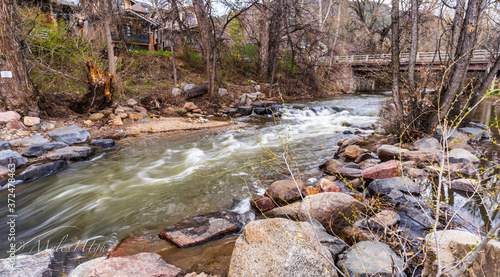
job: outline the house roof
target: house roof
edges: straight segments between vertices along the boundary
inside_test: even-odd
[[[136,12],[140,13],[144,13],[144,14],[148,13],[148,11],[138,3],[137,3],[133,5],[132,5],[130,9]]]
[[[150,23],[151,24],[156,25],[160,25],[159,23],[140,14],[131,9],[127,9],[126,11],[146,21]]]

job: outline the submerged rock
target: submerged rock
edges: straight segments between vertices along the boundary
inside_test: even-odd
[[[426,250],[426,258],[424,261],[424,268],[421,276],[435,276],[437,272],[437,261],[435,258],[438,253],[436,242],[436,236],[439,241],[439,251],[441,262],[443,266],[443,276],[448,277],[454,276],[457,272],[461,264],[457,267],[456,264],[461,262],[465,256],[469,253],[473,247],[477,246],[483,239],[473,234],[465,231],[447,230],[428,234],[425,238]],[[487,243],[480,253],[473,261],[466,270],[467,274],[462,276],[500,276],[500,245],[499,241],[493,239]]]
[[[338,267],[343,269],[344,272],[349,276],[407,276],[403,273],[405,264],[403,259],[398,256],[395,252],[393,252],[389,246],[380,242],[363,241],[357,243],[351,247],[351,249],[340,255],[337,264]],[[393,260],[395,265],[395,275],[393,275]]]
[[[305,188],[304,183],[299,180],[295,181],[291,179],[286,180],[282,180],[273,182],[266,190],[266,195],[270,197],[276,204],[282,206],[295,202],[301,198],[301,193]]]
[[[113,257],[108,259],[100,258],[89,261],[80,265],[71,272],[70,277],[102,277],[125,276],[151,276],[174,277],[179,277],[184,275],[181,269],[167,263],[157,253],[142,253],[124,257]]]
[[[66,142],[64,143],[71,144],[82,143],[90,139],[90,133],[86,130],[75,125],[70,125],[70,126],[59,128],[53,130],[48,133],[49,137],[56,141]]]
[[[216,239],[229,233],[236,232],[240,229],[240,217],[237,213],[225,211],[220,211],[192,217],[184,219],[173,225],[166,228],[159,233],[159,237],[170,241],[182,248],[191,246],[201,244],[210,240]]]
[[[313,231],[314,227],[307,222],[298,223],[291,220],[279,218],[260,220],[254,221],[246,225],[242,234],[236,242],[232,256],[228,275],[233,277],[242,276],[264,277],[265,276],[285,276],[289,277],[310,276],[332,276],[336,277],[337,273],[332,265],[333,261],[327,248],[321,245],[318,241]]]
[[[68,163],[62,159],[57,161],[43,164],[35,164],[31,165],[14,178],[17,180],[21,180],[24,182],[30,182],[56,173],[68,168]]]
[[[345,227],[349,225],[349,221],[357,221],[361,215],[366,210],[363,204],[351,196],[343,193],[333,192],[325,192],[305,197],[300,207],[298,215],[299,219],[303,221],[307,219],[311,216],[323,225],[329,233],[337,234]]]

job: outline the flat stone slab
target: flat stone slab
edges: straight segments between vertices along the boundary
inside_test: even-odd
[[[9,141],[9,144],[13,147],[25,147],[37,144],[42,144],[49,143],[50,141],[42,136],[42,135],[37,134],[30,137],[14,140]]]
[[[49,137],[56,141],[66,142],[64,143],[71,144],[82,143],[90,139],[90,133],[86,130],[75,125],[71,125],[69,126],[55,129],[47,133]]]
[[[182,248],[204,243],[210,240],[216,239],[226,234],[240,230],[240,217],[237,213],[225,211],[220,211],[192,217],[184,219],[173,225],[166,228],[159,233],[159,237],[170,241]]]
[[[389,199],[397,200],[401,200],[404,198],[404,194],[410,194],[419,195],[420,193],[419,187],[410,179],[404,176],[402,177],[396,177],[385,179],[378,179],[371,182],[368,186],[370,193],[374,195],[382,195],[382,198]]]
[[[10,150],[3,150],[1,151],[0,152],[0,165],[3,166],[8,167],[9,164],[15,164],[16,168],[26,164],[29,161],[24,157],[23,157],[18,153],[14,151]]]
[[[58,149],[67,147],[68,146],[66,143],[62,142],[51,142],[49,143],[41,144],[37,144],[29,146],[23,150],[22,155],[29,157],[37,157],[41,156],[54,149]]]
[[[90,157],[95,154],[96,149],[92,147],[80,146],[69,146],[71,147],[62,148],[50,153],[46,154],[45,157],[46,158],[50,160],[79,160],[86,159]]]
[[[101,146],[103,148],[109,148],[115,146],[115,143],[113,139],[97,139],[99,140],[94,140],[89,143],[89,145],[94,146]]]

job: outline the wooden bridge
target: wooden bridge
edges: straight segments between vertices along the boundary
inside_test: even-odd
[[[383,66],[390,65],[391,61],[391,54],[374,54],[370,55],[361,55],[339,56],[334,56],[334,64],[348,64],[356,68],[357,71],[372,70],[380,70],[379,66]],[[449,58],[448,54],[444,52],[440,53],[432,52],[417,52],[416,65],[420,67],[423,66],[430,66],[434,69],[440,69],[442,66]],[[472,58],[469,67],[469,71],[481,71],[486,70],[487,66],[490,61],[490,52],[487,50],[474,50]],[[408,53],[401,53],[400,58],[401,70],[407,70],[410,54]]]

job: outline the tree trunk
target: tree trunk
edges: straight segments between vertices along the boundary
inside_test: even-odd
[[[455,13],[451,29],[452,33],[451,35],[449,56],[451,57],[455,57],[456,52],[458,45],[458,41],[461,30],[465,12],[465,1],[467,0],[457,0],[457,2],[455,8]],[[454,61],[451,59],[449,59],[449,64],[450,64]]]
[[[409,88],[412,93],[420,94],[415,91],[416,87],[415,76],[415,69],[418,47],[418,0],[411,0],[411,41],[410,50],[409,63],[408,76]],[[420,99],[422,97],[416,97]]]
[[[174,43],[175,37],[173,34],[173,28],[174,22],[172,19],[171,25],[170,42],[170,48],[172,56],[173,69],[174,81],[175,84],[178,84],[177,80],[177,76],[176,63],[174,49]]]
[[[115,60],[114,49],[110,28],[110,21],[111,17],[110,8],[111,8],[107,0],[104,1],[103,22],[104,34],[107,46],[108,63],[109,69],[109,73],[113,76],[115,76],[116,72],[116,64]]]
[[[23,43],[20,37],[17,28],[17,13],[15,7],[14,0],[0,0],[0,71],[4,71],[0,77],[0,111],[13,110],[22,114],[26,114],[31,111],[36,113],[38,112],[37,101],[36,97],[40,94],[29,78],[25,62],[23,48]]]
[[[393,100],[396,110],[396,116],[399,121],[402,122],[403,117],[402,98],[400,92],[399,80],[400,72],[400,63],[399,34],[399,0],[392,0],[391,19],[391,29],[392,33],[391,42],[391,47],[392,79],[392,94]]]
[[[78,113],[84,113],[95,112],[106,108],[110,106],[112,102],[112,85],[111,85],[113,76],[107,72],[103,73],[94,63],[91,59],[87,62],[88,74],[88,92],[79,101],[74,103],[70,105],[70,109]]]
[[[263,0],[262,15],[260,22],[260,40],[259,55],[260,67],[261,77],[266,80],[269,78],[269,38],[270,34],[269,29],[269,23],[270,17],[269,19],[270,0]]]

